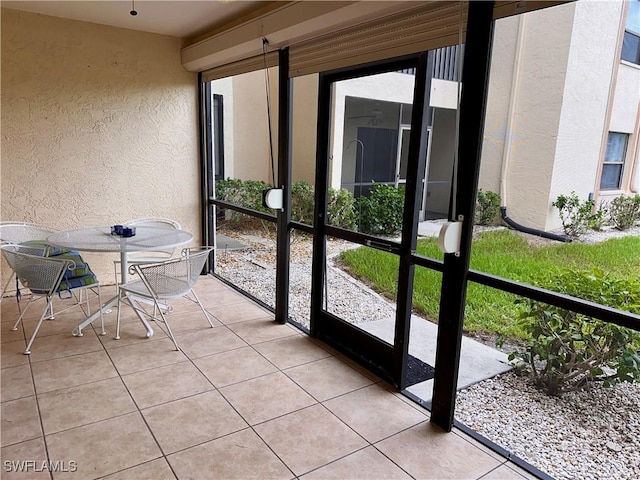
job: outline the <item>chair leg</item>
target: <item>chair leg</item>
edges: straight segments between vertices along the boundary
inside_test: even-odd
[[[179,347],[170,327],[162,310],[154,299],[154,304],[155,302],[158,308],[158,310],[162,319],[162,321],[167,328],[169,335],[171,339],[174,344],[176,351],[179,351]]]
[[[37,324],[31,337],[24,353],[26,355],[30,355],[31,351],[30,350],[32,345],[44,319],[47,317],[47,313],[49,309],[51,301],[51,297],[47,297],[47,305],[44,310]],[[25,309],[26,312],[26,306]]]
[[[209,323],[212,328],[214,328],[214,326],[212,322],[209,314],[204,308],[194,290],[192,289],[190,293],[194,296],[196,302],[201,309],[205,317]]]
[[[31,303],[34,299],[34,297],[31,297],[27,303],[27,304],[24,309],[21,313],[18,319],[14,325],[11,330],[16,331],[19,324],[22,320],[27,310]],[[46,314],[47,310],[45,310]]]
[[[98,297],[98,307],[100,314],[101,326],[101,330],[100,335],[102,336],[106,335],[106,332],[104,326],[104,319],[102,307],[102,302],[100,286],[98,283],[97,287]]]
[[[113,339],[118,340],[120,339],[120,320],[121,316],[122,298],[122,293],[118,291],[117,315],[116,328],[116,335]]]

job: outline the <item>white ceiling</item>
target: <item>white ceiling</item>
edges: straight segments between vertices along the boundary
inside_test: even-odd
[[[135,0],[136,17],[129,14],[132,9],[132,0],[90,1],[5,1],[0,2],[2,7],[65,18],[179,37],[189,37],[198,35],[254,10],[265,2],[258,1],[210,0],[193,1],[189,0],[178,1]]]

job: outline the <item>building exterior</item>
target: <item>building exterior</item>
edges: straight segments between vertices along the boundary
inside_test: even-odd
[[[638,59],[640,27],[640,2],[581,0],[496,21],[481,166],[480,188],[501,194],[502,204],[515,222],[541,230],[558,230],[561,226],[559,214],[552,204],[558,195],[576,192],[580,198],[606,202],[619,195],[640,193],[640,150],[638,143],[640,124],[640,63]],[[400,71],[342,81],[333,92],[335,102],[331,146],[331,187],[349,189],[356,197],[369,191],[372,182],[402,185],[410,123],[415,72]],[[434,50],[429,104],[432,111],[421,219],[447,218],[455,158],[460,59],[464,44]],[[306,102],[294,102],[293,163],[295,180],[313,182],[314,168],[317,79],[312,75],[297,78],[293,93]],[[254,87],[265,80],[260,71],[216,81],[212,89],[225,97],[225,117],[231,118],[246,112],[266,111],[263,87]],[[225,141],[225,176],[244,178],[238,166],[243,165],[253,179],[269,180],[269,165],[233,155],[233,141]],[[267,158],[254,150],[268,148],[266,142],[259,140],[250,146],[252,159]],[[228,137],[229,122],[223,133]],[[267,122],[265,114],[257,120]],[[244,92],[232,98],[234,91]]]

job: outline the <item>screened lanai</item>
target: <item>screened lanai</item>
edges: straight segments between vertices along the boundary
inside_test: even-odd
[[[603,64],[598,80],[610,78],[601,91],[568,90],[580,75],[568,80],[560,74],[578,61],[571,43],[572,22],[593,11],[562,2],[437,2],[252,2],[212,27],[187,35],[136,34],[132,31],[81,23],[55,41],[46,38],[47,28],[65,30],[47,16],[13,9],[2,15],[16,27],[3,29],[3,140],[2,220],[22,219],[70,229],[76,225],[112,224],[121,217],[164,216],[178,219],[201,244],[217,247],[207,267],[209,302],[221,291],[235,298],[229,309],[258,308],[276,326],[307,336],[366,375],[375,375],[445,432],[462,430],[536,476],[549,475],[547,467],[467,425],[455,412],[460,389],[512,370],[507,351],[469,330],[482,304],[504,325],[513,313],[501,305],[536,301],[638,330],[638,314],[558,291],[547,284],[520,280],[517,266],[499,257],[507,273],[472,266],[479,239],[475,225],[477,191],[500,191],[513,219],[537,232],[558,230],[551,202],[581,171],[558,163],[551,151],[567,158],[573,148],[602,175],[607,130],[627,130],[614,107],[612,75]],[[585,107],[588,94],[603,118],[614,119],[612,128],[589,124],[594,130],[561,130],[583,111],[566,114],[567,98]],[[631,192],[638,147],[633,125],[628,142],[629,163],[620,170],[620,189]],[[376,194],[395,216],[392,234],[371,209]],[[361,254],[386,281],[385,288],[356,271],[356,259]],[[28,44],[23,28],[36,32],[38,49],[29,50],[33,62],[9,46]],[[281,208],[264,207],[261,196],[267,188],[282,192]],[[100,277],[112,276],[112,259],[90,258]],[[612,51],[622,47],[619,21],[607,37]],[[613,193],[597,190],[598,179],[581,178],[598,199]],[[471,381],[473,369],[486,360],[492,367]],[[259,305],[240,307],[238,291]],[[41,76],[47,65],[53,73],[50,89]],[[92,28],[102,29],[95,44],[88,40]],[[112,45],[104,56],[93,57],[102,44]],[[539,260],[537,274],[544,279],[547,265]],[[437,245],[447,229],[452,243]],[[618,5],[601,18],[623,14]],[[139,18],[145,18],[145,2],[138,2]],[[484,292],[490,291],[503,296],[503,304]],[[626,70],[618,76],[630,85]],[[293,475],[309,473],[301,466]]]

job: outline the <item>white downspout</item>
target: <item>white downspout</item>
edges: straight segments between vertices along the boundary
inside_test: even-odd
[[[514,66],[512,76],[511,88],[505,136],[505,143],[503,153],[500,183],[500,189],[501,207],[506,208],[507,204],[507,179],[513,133],[513,128],[515,121],[515,113],[517,101],[517,94],[519,82],[520,70],[520,64],[522,55],[526,22],[526,16],[523,14],[518,17],[518,34],[515,51]]]

